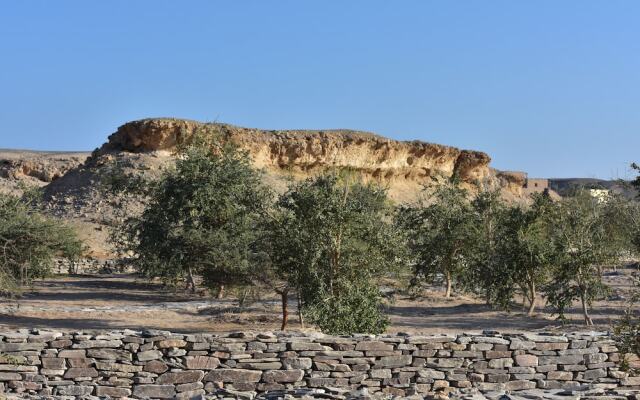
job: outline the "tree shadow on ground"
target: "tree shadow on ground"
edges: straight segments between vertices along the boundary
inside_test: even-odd
[[[580,307],[573,307],[567,310],[566,314],[567,320],[563,322],[552,316],[552,310],[548,308],[540,308],[536,316],[530,317],[516,308],[511,312],[501,311],[484,304],[462,304],[453,306],[442,306],[426,307],[422,305],[412,306],[390,306],[387,312],[391,319],[394,330],[406,329],[435,328],[441,328],[445,330],[485,330],[514,331],[565,328],[570,329],[585,329]],[[623,310],[612,307],[595,307],[590,314],[595,324],[594,329],[605,330],[609,329],[613,322],[622,315]]]
[[[25,328],[30,328],[47,329],[69,331],[88,331],[121,330],[126,329],[137,330],[152,329],[167,330],[177,333],[191,333],[194,329],[184,328],[177,326],[173,326],[169,329],[140,324],[140,325],[124,320],[105,320],[94,318],[76,318],[52,319],[24,316],[13,316],[4,314],[0,314],[0,330],[10,330]],[[215,324],[212,324],[210,331],[215,331]],[[208,331],[208,329],[198,329],[203,332]]]

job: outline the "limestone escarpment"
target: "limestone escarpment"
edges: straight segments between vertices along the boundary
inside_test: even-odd
[[[263,170],[265,183],[277,192],[285,191],[291,179],[298,180],[329,171],[348,171],[359,176],[364,180],[376,182],[387,188],[389,197],[397,203],[413,202],[419,198],[426,186],[433,188],[443,180],[456,175],[470,192],[475,193],[481,190],[500,190],[505,200],[521,202],[524,198],[522,191],[523,180],[516,175],[500,172],[490,167],[490,157],[485,153],[418,141],[397,141],[370,133],[347,130],[264,130],[245,128],[224,124],[206,124],[193,121],[166,118],[133,121],[120,126],[102,147],[94,151],[85,163],[69,170],[65,175],[45,187],[45,209],[53,215],[76,221],[93,252],[97,254],[108,254],[105,225],[111,225],[113,206],[109,196],[99,190],[100,178],[113,167],[123,168],[127,173],[140,174],[152,179],[159,176],[164,168],[174,162],[176,146],[201,129],[220,136],[224,140],[231,140],[247,151],[255,166]]]
[[[456,174],[465,186],[474,192],[483,189],[503,189],[508,197],[520,196],[515,187],[507,184],[489,165],[492,159],[485,153],[418,141],[403,142],[390,139],[370,133],[350,130],[264,130],[244,128],[223,124],[205,124],[193,121],[174,119],[146,119],[127,123],[120,127],[103,147],[95,153],[96,157],[116,151],[122,151],[135,153],[171,150],[179,143],[188,138],[199,128],[214,128],[249,152],[255,166],[278,176],[304,177],[328,170],[345,169],[359,173],[363,178],[376,181],[388,187],[390,196],[397,201],[410,201],[415,199],[425,185],[431,184],[433,178],[449,178]]]

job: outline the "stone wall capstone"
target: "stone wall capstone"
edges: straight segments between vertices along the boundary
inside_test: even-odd
[[[12,332],[0,332],[0,389],[6,393],[40,396],[51,396],[160,399],[226,398],[251,398],[260,393],[284,391],[301,393],[321,389],[349,393],[381,394],[402,397],[450,390],[454,388],[475,388],[482,391],[541,389],[615,388],[640,389],[640,377],[630,377],[619,368],[620,357],[614,341],[607,333],[531,334],[470,333],[455,335],[431,335],[359,336],[341,337],[288,332],[238,332],[222,334],[179,334],[156,330],[97,332],[56,332],[40,330],[21,330]]]

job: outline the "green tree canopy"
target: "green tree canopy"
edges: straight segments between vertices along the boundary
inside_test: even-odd
[[[445,297],[450,297],[454,281],[462,278],[468,269],[470,252],[478,238],[475,229],[476,219],[471,204],[468,199],[468,193],[453,182],[437,187],[429,204],[422,202],[415,206],[405,206],[400,209],[398,219],[399,224],[402,228],[407,230],[410,238],[409,243],[413,259],[415,284],[425,279],[431,281],[435,278],[443,276],[446,288]]]
[[[0,193],[0,289],[5,295],[17,292],[22,285],[30,283],[33,279],[45,277],[50,273],[54,257],[60,257],[74,259],[80,256],[84,249],[81,241],[73,229],[56,220],[46,217],[37,211],[27,203],[16,197]]]
[[[506,207],[500,196],[500,191],[482,191],[471,202],[474,221],[472,227],[474,240],[469,242],[470,250],[466,250],[468,262],[468,266],[464,274],[460,278],[465,289],[470,292],[482,295],[488,304],[496,305],[499,298],[499,290],[503,286],[505,277],[500,264],[497,263],[497,236],[502,224]]]
[[[626,208],[620,198],[612,195],[604,201],[590,196],[588,192],[582,190],[573,197],[564,199],[558,206],[558,210],[553,219],[552,239],[557,251],[558,260],[552,271],[551,281],[546,289],[549,301],[563,319],[566,308],[576,299],[581,302],[584,319],[587,325],[593,324],[589,311],[594,300],[604,295],[608,289],[602,281],[602,268],[618,261],[629,241],[621,238],[627,231],[622,228],[626,222],[625,213]]]
[[[262,185],[260,173],[252,168],[248,156],[230,143],[224,143],[209,132],[205,132],[180,148],[175,168],[166,170],[158,181],[148,184],[146,206],[141,215],[128,218],[125,225],[126,240],[119,242],[136,254],[132,262],[147,276],[174,280],[187,278],[191,286],[195,290],[194,274],[200,274],[209,288],[217,288],[221,291],[225,285],[242,285],[251,284],[254,271],[258,269],[261,258],[256,249],[260,216],[270,200],[270,192]]]
[[[379,286],[379,279],[402,266],[402,239],[391,222],[391,210],[384,189],[335,175],[325,175],[293,185],[277,202],[278,217],[274,220],[276,226],[270,229],[270,254],[272,265],[300,294],[304,311],[308,318],[322,330],[333,334],[366,333],[381,333],[389,323],[381,308],[381,296]]]
[[[534,315],[538,290],[547,281],[550,269],[557,260],[557,251],[549,239],[552,231],[551,222],[555,209],[555,205],[546,194],[536,194],[533,198],[533,204],[528,207],[512,206],[506,210],[497,237],[497,259],[495,264],[500,265],[499,269],[506,273],[497,275],[503,279],[496,280],[500,289],[496,301],[504,308],[509,308],[509,304],[518,287],[529,304],[528,315]]]

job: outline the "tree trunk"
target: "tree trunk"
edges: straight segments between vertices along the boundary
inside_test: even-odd
[[[522,285],[518,285],[522,293],[522,300],[521,298],[522,304],[522,312],[524,313],[527,309],[527,303],[529,302],[530,305],[529,294],[527,287],[526,287]]]
[[[188,267],[188,285],[190,286],[191,290],[192,293],[196,293],[196,285],[195,280],[192,269],[191,267]]]
[[[588,307],[584,290],[581,290],[581,299],[583,315],[585,323],[585,325],[589,326],[593,326],[593,321],[589,315],[588,312]]]
[[[452,289],[452,285],[451,274],[449,270],[448,269],[445,273],[446,283],[446,291],[445,296],[446,298],[450,298],[451,297]]]
[[[535,283],[534,281],[530,281],[529,286],[530,306],[527,315],[531,317],[532,316],[533,316],[535,312],[536,302],[536,288]]]
[[[245,288],[242,292],[242,293],[239,300],[239,306],[242,310],[243,309],[246,303],[246,299],[248,295],[248,289]]]
[[[302,303],[299,293],[297,296],[297,310],[300,324],[302,329],[306,328],[305,327],[302,311]]]
[[[218,299],[222,299],[224,297],[225,291],[225,286],[221,284],[218,288],[218,292],[216,298]]]
[[[282,311],[282,321],[281,330],[283,331],[286,329],[288,321],[288,291],[287,289],[283,289],[281,293]]]

